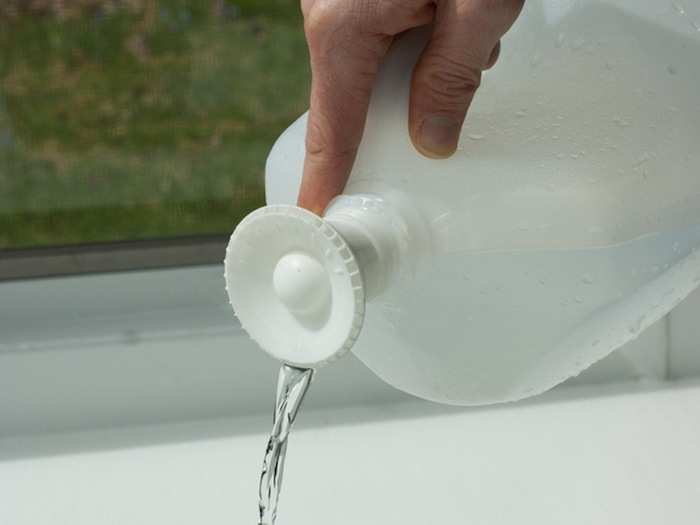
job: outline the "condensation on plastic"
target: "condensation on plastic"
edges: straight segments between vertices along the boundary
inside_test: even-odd
[[[557,1],[529,0],[520,19],[504,40],[499,64],[486,74],[466,122],[458,152],[449,161],[426,160],[414,151],[407,133],[407,101],[411,69],[425,41],[426,32],[415,32],[398,41],[381,71],[356,165],[344,193],[374,193],[390,201],[393,195],[403,195],[424,221],[431,245],[412,261],[402,260],[393,283],[366,304],[364,327],[352,351],[381,378],[404,391],[443,403],[473,405],[514,400],[537,394],[577,373],[631,339],[670,310],[700,284],[700,59],[700,35],[692,7],[679,10],[671,3],[653,0]],[[267,162],[267,197],[269,203],[295,203],[302,170],[306,119],[304,115],[280,137]]]

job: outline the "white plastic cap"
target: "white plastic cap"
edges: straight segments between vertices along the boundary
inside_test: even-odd
[[[255,210],[241,221],[230,238],[225,261],[226,287],[230,302],[244,329],[265,351],[277,359],[300,367],[317,367],[334,360],[349,350],[357,339],[364,319],[365,291],[357,260],[345,241],[330,224],[309,211],[294,206],[276,205]]]
[[[325,268],[317,259],[302,252],[291,252],[280,259],[273,272],[273,286],[278,298],[293,313],[307,317],[318,317],[324,315],[330,305],[331,292],[330,281]]]

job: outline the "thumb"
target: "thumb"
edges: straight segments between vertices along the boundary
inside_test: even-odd
[[[480,84],[482,72],[492,66],[496,59],[500,48],[499,40],[508,25],[503,28],[502,17],[490,10],[479,6],[479,2],[465,2],[458,0],[449,0],[438,4],[432,37],[414,69],[410,96],[409,127],[410,135],[416,149],[429,158],[446,158],[452,155],[457,148],[460,133],[467,111]]]

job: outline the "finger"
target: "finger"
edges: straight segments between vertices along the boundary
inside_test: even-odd
[[[411,28],[429,23],[434,15],[433,1],[427,0],[405,0],[401,2],[365,2],[304,0],[302,7],[305,17],[305,27],[311,60],[312,82],[306,142],[306,154],[298,204],[321,215],[331,199],[342,192],[350,174],[362,136],[372,89],[378,68],[395,35]]]
[[[484,69],[487,70],[492,68],[496,63],[500,55],[501,47],[500,39],[493,49],[490,56]]]
[[[326,8],[323,3],[316,3],[311,10],[305,24],[310,55],[312,75],[312,82],[306,141],[306,154],[298,204],[320,215],[333,197],[342,191],[349,175],[360,143],[370,97],[379,63],[391,41],[390,37],[378,34],[360,38],[361,29],[351,22],[354,18],[336,4]]]
[[[502,2],[500,7],[485,8],[485,0],[448,0],[438,4],[432,38],[416,65],[412,80],[409,116],[409,131],[416,149],[427,157],[444,158],[451,156],[456,150],[460,133],[467,111],[480,84],[482,72],[494,64],[500,50],[499,40],[518,14],[517,1]]]

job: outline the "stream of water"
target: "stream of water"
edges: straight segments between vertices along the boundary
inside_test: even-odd
[[[260,477],[259,488],[259,525],[274,525],[277,515],[278,503],[281,490],[288,438],[298,412],[311,383],[314,373],[313,369],[302,369],[283,364],[279,373],[276,400],[273,421],[273,427],[267,445]]]

